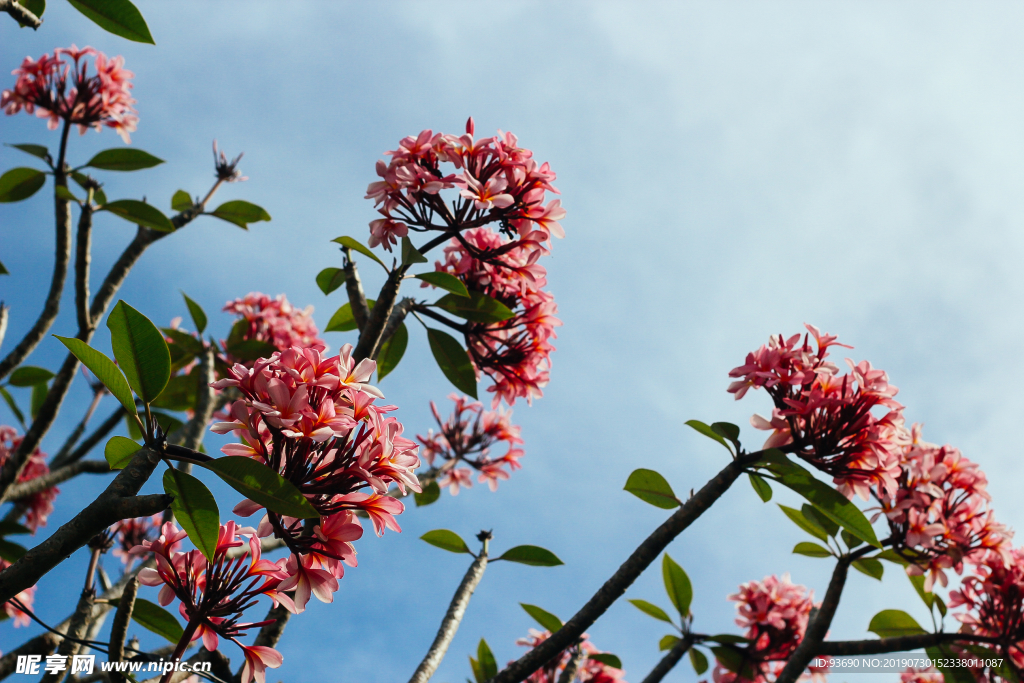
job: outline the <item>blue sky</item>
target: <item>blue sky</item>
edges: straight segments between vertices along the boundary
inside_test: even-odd
[[[546,261],[562,319],[551,382],[542,401],[514,409],[526,439],[524,467],[495,494],[479,487],[402,516],[403,533],[358,542],[360,565],[347,573],[333,605],[314,604],[287,627],[280,679],[403,680],[423,655],[468,561],[416,540],[426,529],[451,528],[466,537],[494,528],[496,549],[529,542],[553,549],[567,564],[562,568],[490,567],[436,681],[454,683],[470,675],[466,657],[485,636],[501,662],[519,656],[513,641],[533,625],[516,603],[528,601],[568,618],[666,514],[620,490],[629,472],[640,466],[660,470],[679,492],[700,486],[726,462],[723,450],[682,425],[689,418],[747,423],[750,413],[768,411],[766,396],[753,394],[738,404],[725,391],[728,371],[772,333],[793,333],[810,321],[856,347],[850,355],[888,370],[910,421],[925,422],[928,440],[957,445],[988,472],[997,515],[1010,526],[1024,526],[1016,436],[1024,403],[1014,389],[1024,335],[1021,315],[1024,184],[1024,49],[1018,37],[1022,8],[1008,3],[884,2],[664,3],[162,3],[140,2],[158,45],[139,46],[102,32],[55,0],[36,34],[0,21],[0,64],[8,65],[73,42],[127,57],[141,120],[132,144],[168,161],[151,171],[103,176],[109,197],[142,197],[167,210],[174,190],[203,193],[211,180],[209,145],[215,137],[230,154],[243,150],[247,183],[230,186],[221,197],[257,201],[274,217],[247,232],[207,217],[150,249],[121,293],[158,323],[185,313],[179,288],[207,307],[214,331],[226,336],[230,320],[214,313],[226,300],[257,290],[314,306],[321,329],[343,300],[341,291],[324,298],[312,279],[321,268],[341,263],[329,240],[343,233],[365,238],[373,206],[361,196],[383,151],[424,128],[459,133],[468,114],[476,117],[478,134],[509,129],[558,172],[567,236]],[[784,571],[822,596],[832,564],[789,554],[803,534],[741,482],[668,550],[694,580],[696,630],[737,632],[730,595],[741,582]],[[7,350],[37,315],[52,265],[52,221],[43,195],[0,209],[0,258],[12,273],[0,283],[0,297],[12,304]],[[428,399],[443,399],[451,389],[430,358],[423,333],[411,328],[410,349],[400,367],[380,385],[411,432],[429,428]],[[596,645],[621,655],[630,681],[640,681],[658,659],[656,642],[667,631],[622,601],[589,631]],[[907,580],[890,566],[882,584],[853,575],[830,637],[864,638],[871,614],[897,607],[927,619]],[[77,555],[40,584],[40,614],[57,622],[76,595],[85,560]],[[109,215],[97,221],[95,272],[102,272],[133,234],[131,226]],[[41,122],[23,115],[1,120],[2,141],[57,144]],[[65,485],[47,532],[67,520],[101,485],[95,479]],[[107,132],[73,139],[73,161],[120,143]],[[650,571],[627,594],[666,605],[657,571]],[[54,451],[77,416],[70,403],[45,446]],[[33,631],[0,624],[0,649],[8,649]],[[62,355],[50,339],[31,361],[54,368]],[[3,147],[2,168],[31,163],[31,158]],[[54,332],[71,331],[74,317],[66,304]],[[694,681],[693,671],[682,665],[668,680]],[[330,332],[333,349],[349,339]],[[380,279],[364,266],[370,287]]]

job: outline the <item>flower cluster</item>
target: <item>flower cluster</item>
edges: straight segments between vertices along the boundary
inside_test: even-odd
[[[271,622],[247,623],[239,621],[244,611],[253,606],[261,595],[270,597],[276,605],[280,604],[293,613],[297,610],[290,597],[283,592],[294,586],[294,578],[286,571],[284,558],[275,563],[261,558],[261,545],[252,528],[238,528],[232,520],[221,526],[212,562],[196,550],[177,552],[174,547],[187,535],[172,523],[165,523],[158,539],[144,542],[131,551],[140,555],[153,553],[157,568],[144,568],[138,573],[139,582],[144,585],[160,587],[158,602],[165,607],[176,598],[180,601],[179,610],[187,622],[184,636],[178,646],[177,657],[186,643],[200,639],[207,650],[216,651],[220,637],[233,641],[243,649],[245,660],[241,678],[246,683],[254,679],[259,683],[264,683],[266,667],[279,667],[283,659],[277,651],[267,647],[242,645],[238,640],[247,630]],[[248,539],[249,553],[231,557],[230,550],[244,545],[243,537]]]
[[[338,356],[324,358],[316,348],[292,348],[256,362],[251,368],[237,363],[214,388],[236,387],[244,398],[233,403],[230,410],[232,421],[213,424],[212,430],[219,433],[235,432],[242,441],[222,447],[225,455],[251,457],[277,471],[300,490],[321,517],[310,535],[305,533],[303,521],[268,511],[258,527],[259,537],[273,535],[284,540],[293,554],[289,572],[298,577],[297,603],[303,606],[310,593],[329,603],[344,572],[343,563],[355,566],[355,551],[350,542],[359,539],[363,531],[354,511],[363,511],[370,517],[378,536],[386,529],[401,530],[394,517],[405,510],[401,501],[386,495],[392,482],[402,489],[422,490],[413,471],[419,466],[418,445],[402,436],[403,425],[388,415],[396,406],[376,406],[375,401],[384,396],[368,382],[377,364],[369,359],[356,363],[347,344]],[[248,517],[264,508],[246,500],[234,509],[236,513]]]
[[[1017,669],[1024,667],[1024,549],[1012,549],[1006,558],[995,552],[987,553],[981,561],[975,564],[975,574],[964,578],[959,589],[950,592],[949,608],[964,607],[968,610],[954,615],[963,625],[961,631],[996,638],[1000,654],[1009,658]]]
[[[416,435],[423,447],[422,458],[433,468],[438,457],[443,461],[437,468],[439,475],[438,482],[441,487],[448,487],[452,495],[457,495],[460,487],[472,487],[472,469],[457,466],[463,462],[479,472],[479,483],[486,482],[492,491],[496,491],[499,480],[507,480],[511,472],[521,467],[518,461],[523,455],[523,450],[514,446],[524,443],[520,436],[520,427],[511,423],[511,410],[485,411],[480,402],[471,402],[468,397],[452,394],[448,396],[455,404],[452,414],[443,421],[435,403],[431,400],[430,407],[439,428],[436,434],[432,428],[426,436]],[[491,458],[490,448],[501,441],[508,445],[508,451],[500,458]]]
[[[494,393],[493,406],[503,399],[511,406],[517,398],[525,398],[529,404],[533,398],[542,396],[542,388],[548,383],[552,352],[556,349],[551,342],[556,336],[554,328],[561,325],[553,295],[542,289],[546,284],[546,269],[537,262],[542,252],[508,240],[488,228],[474,228],[463,233],[444,248],[444,262],[436,262],[435,269],[458,277],[471,293],[479,292],[502,303],[512,311],[512,317],[503,321],[487,323],[467,321],[463,330],[470,356],[478,372],[487,374],[495,383],[487,390]]]
[[[464,136],[457,136],[424,130],[417,136],[405,137],[396,150],[386,152],[391,162],[377,161],[376,172],[381,179],[368,185],[366,198],[373,199],[382,217],[370,223],[370,246],[382,245],[387,251],[411,230],[444,230],[474,228],[496,222],[508,237],[518,237],[517,244],[532,249],[549,242],[552,235],[561,238],[564,232],[558,222],[565,214],[558,199],[544,204],[547,192],[559,193],[551,184],[557,178],[546,162],[538,165],[531,150],[521,148],[515,135],[499,131],[496,137],[474,140],[474,122],[469,118]],[[442,190],[459,188],[459,195],[449,208],[439,194]],[[458,173],[441,171],[441,163],[450,163]],[[437,216],[444,222],[439,225],[433,222]]]
[[[826,360],[830,346],[850,347],[836,342],[836,337],[821,333],[814,326],[806,325],[809,334],[788,337],[772,336],[768,344],[747,355],[745,363],[729,372],[730,377],[737,378],[728,388],[739,400],[751,388],[764,388],[774,401],[771,420],[756,415],[750,420],[753,427],[773,432],[764,445],[790,451],[833,477],[839,491],[851,499],[856,493],[866,501],[873,490],[881,495],[895,495],[903,447],[909,442],[909,433],[904,426],[903,407],[893,399],[898,390],[889,383],[885,371],[873,368],[867,360],[856,364],[849,360],[850,373],[840,375],[837,366]],[[876,408],[885,413],[879,416],[872,412]],[[811,347],[808,337],[814,337],[815,347]]]
[[[588,657],[583,662],[572,681],[582,683],[625,683],[623,671]],[[526,683],[556,683],[561,680],[560,676],[574,656],[573,649],[567,649],[552,659],[526,679]],[[534,649],[552,635],[549,631],[541,632],[530,628],[528,636],[517,640],[515,644]],[[602,653],[589,640],[588,634],[583,634],[580,646],[588,655]]]
[[[20,500],[18,505],[24,505],[25,511],[24,524],[34,533],[40,527],[46,525],[48,515],[53,511],[53,501],[59,493],[58,487],[51,487]],[[37,448],[29,457],[18,478],[17,482],[26,482],[49,473],[49,469],[46,463],[46,455]],[[23,439],[12,426],[0,425],[0,468],[5,463],[7,459],[18,447]]]
[[[315,347],[322,351],[326,347],[312,318],[313,307],[309,306],[304,309],[296,309],[282,293],[275,298],[258,292],[253,292],[244,297],[227,302],[222,310],[235,314],[239,318],[232,330],[232,337],[241,340],[255,340],[271,344],[281,352],[293,347]],[[230,346],[233,339],[229,339],[225,347]]]
[[[993,552],[1004,562],[1009,562],[1011,532],[1003,525],[995,521],[993,512],[988,506],[987,478],[977,465],[961,455],[959,450],[950,446],[938,446],[921,440],[921,426],[915,424],[912,429],[912,441],[904,450],[896,494],[881,497],[882,509],[888,520],[895,549],[911,562],[907,570],[913,574],[927,573],[925,588],[931,591],[934,581],[946,586],[947,581],[944,570],[951,568],[958,574],[962,572],[964,560],[976,565]]]
[[[113,555],[119,558],[125,566],[125,571],[130,569],[138,554],[131,551],[146,542],[151,542],[159,536],[162,524],[162,515],[158,513],[152,516],[122,520],[113,527],[115,546],[113,550]],[[171,549],[177,550],[177,546]]]
[[[944,677],[942,673],[933,667],[921,668],[916,668],[910,667],[900,674],[900,683],[944,683]]]
[[[788,659],[803,638],[812,608],[816,606],[813,602],[813,592],[791,582],[787,573],[780,579],[772,574],[761,581],[752,581],[741,585],[738,592],[728,598],[737,602],[738,616],[735,623],[746,630],[744,635],[752,642],[742,653],[743,665],[726,667],[719,661],[712,675],[716,683],[735,683],[742,680],[763,683],[780,672]],[[811,674],[820,677],[825,671],[811,667]]]
[[[8,601],[2,605],[3,610],[6,614],[6,618],[11,618],[15,627],[27,626],[31,621],[30,616],[12,601]],[[36,586],[33,586],[18,593],[15,598],[20,604],[26,608],[31,609],[33,603]],[[11,565],[11,563],[1,558],[0,559],[0,571],[2,571]]]
[[[36,61],[27,56],[20,67],[12,72],[17,78],[14,89],[4,90],[0,98],[0,105],[9,116],[23,109],[30,114],[34,112],[38,117],[47,119],[50,130],[57,128],[61,120],[78,126],[81,133],[93,126],[98,132],[102,126],[113,128],[126,142],[130,142],[129,133],[135,131],[138,119],[131,94],[133,73],[123,68],[124,57],[110,58],[89,46],[80,50],[73,45],[69,48],[57,48],[52,55],[45,54]],[[93,56],[95,74],[90,76],[86,57]]]

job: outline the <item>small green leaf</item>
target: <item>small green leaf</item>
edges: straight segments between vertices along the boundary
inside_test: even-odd
[[[135,42],[155,44],[144,18],[136,7],[128,0],[69,0],[73,7],[106,31]]]
[[[316,277],[316,283],[326,296],[346,283],[346,274],[344,270],[340,268],[330,267],[322,270]]]
[[[209,214],[247,230],[248,224],[263,221],[270,221],[271,217],[262,207],[243,200],[232,200],[221,205]]]
[[[887,561],[904,567],[908,565],[909,563],[907,559],[903,557],[893,549],[889,548],[873,556],[874,558]]]
[[[45,11],[46,5],[45,0],[18,0],[18,3],[24,7],[38,18],[42,18]],[[29,26],[19,20],[18,22],[21,28]]]
[[[350,249],[358,252],[374,260],[382,266],[386,268],[385,264],[372,251],[357,240],[348,236],[341,236],[332,240],[332,242],[338,243]]]
[[[630,599],[628,601],[641,611],[650,616],[656,619],[672,624],[672,620],[666,612],[658,606],[646,601],[638,599]]]
[[[49,156],[48,150],[45,146],[33,144],[14,144],[4,143],[4,146],[15,148],[41,159],[45,161]],[[28,5],[24,2],[20,2],[23,6],[28,7]]]
[[[663,580],[667,594],[681,616],[685,618],[689,613],[693,594],[691,583],[686,573],[666,552],[663,556],[662,568]]]
[[[563,624],[559,618],[537,606],[523,603],[520,603],[521,607],[536,621],[544,628],[553,634],[561,628]]]
[[[737,649],[724,646],[719,646],[710,648],[719,664],[728,670],[738,674],[744,665],[744,660],[742,654]]]
[[[477,654],[480,671],[485,681],[497,675],[498,669],[494,655],[485,640],[481,639],[478,645]]]
[[[229,344],[226,350],[230,356],[236,360],[244,362],[257,360],[263,358],[269,358],[277,349],[272,343],[263,341],[256,339],[244,339],[233,344]]]
[[[157,208],[142,201],[127,199],[104,204],[101,209],[114,214],[132,223],[161,232],[173,232],[175,228],[171,221]]]
[[[840,531],[840,526],[828,517],[820,512],[812,506],[807,504],[802,504],[801,511],[807,519],[821,528],[831,537],[835,537]]]
[[[319,518],[319,514],[297,488],[269,467],[250,458],[242,456],[225,456],[203,463],[202,466],[218,475],[224,482],[249,499],[270,510],[286,516],[300,518]]]
[[[555,554],[550,551],[540,547],[529,545],[522,545],[511,548],[501,555],[497,560],[504,560],[532,566],[556,566],[564,564]]]
[[[456,388],[475,399],[477,399],[476,372],[468,354],[462,346],[454,337],[438,329],[428,328],[427,331],[429,344],[433,355],[443,373]]]
[[[441,491],[437,481],[432,481],[424,487],[422,493],[414,493],[414,499],[417,507],[421,507],[429,505],[435,502],[439,499]]]
[[[110,359],[81,340],[74,338],[62,337],[53,335],[68,348],[70,352],[89,369],[122,405],[131,416],[137,414],[134,398],[128,383],[121,371]]]
[[[180,354],[184,354],[190,358],[204,354],[204,348],[201,340],[180,329],[168,328],[160,328],[165,337],[170,340],[169,344],[177,347],[176,351]],[[172,351],[172,357],[175,355]]]
[[[142,150],[131,148],[112,148],[100,152],[93,156],[84,166],[111,171],[134,171],[153,167],[165,162],[164,161]]]
[[[392,372],[399,363],[404,355],[408,344],[408,332],[404,323],[400,323],[392,336],[382,344],[377,355],[378,382]]]
[[[356,330],[357,324],[350,303],[345,303],[334,313],[325,329],[326,332],[332,332],[336,331],[340,332]],[[372,312],[375,302],[373,299],[367,299],[367,304],[368,310]]]
[[[884,568],[881,562],[872,558],[860,558],[852,562],[853,567],[864,574],[879,581],[883,579]]]
[[[498,300],[476,291],[471,291],[469,298],[454,294],[445,294],[432,305],[455,316],[477,323],[496,323],[511,319],[514,315],[513,311]]]
[[[171,376],[166,387],[156,399],[150,403],[154,407],[175,411],[194,410],[197,396],[198,382],[198,375],[182,375]]]
[[[2,397],[8,407],[22,425],[24,427],[25,423],[24,416],[13,397],[11,395],[4,387],[0,386],[0,397]]]
[[[28,550],[20,545],[4,539],[0,539],[0,558],[8,562],[13,563],[21,559]]]
[[[710,425],[711,429],[716,433],[735,444],[738,444],[740,429],[737,425],[726,422],[715,422]]]
[[[817,558],[829,557],[833,555],[829,550],[815,543],[809,542],[800,542],[793,549],[792,553]]]
[[[757,494],[764,503],[768,502],[771,500],[773,493],[771,487],[765,479],[759,475],[751,473],[747,473],[751,484]]]
[[[9,384],[18,387],[27,387],[48,381],[54,377],[54,373],[44,368],[33,366],[20,366],[12,372],[9,378]]]
[[[10,274],[7,268],[1,263],[0,264],[0,275],[8,275]]]
[[[57,198],[69,201],[81,202],[81,201],[68,187],[59,185],[55,187],[55,194]]]
[[[947,607],[945,603],[940,596],[935,595],[934,598],[934,603],[943,618],[947,615]]]
[[[152,403],[166,386],[170,376],[171,361],[169,352],[163,333],[145,316],[121,299],[109,315],[106,324],[110,331],[113,353],[129,384],[138,396],[146,403]]]
[[[401,244],[402,248],[402,265],[406,266],[421,263],[426,263],[427,259],[414,247],[410,239],[407,236],[402,238]]]
[[[186,211],[194,207],[192,198],[186,191],[179,189],[172,195],[171,204],[171,208],[173,211],[180,212]]]
[[[24,167],[20,167],[9,170],[0,177],[0,203],[7,203],[21,201],[32,196],[45,184],[46,174],[36,169]]]
[[[197,331],[200,335],[204,332],[207,325],[207,317],[202,307],[193,300],[185,293],[181,292],[189,312]]]
[[[688,420],[685,424],[705,436],[719,443],[732,453],[732,450],[729,446],[724,437],[715,431],[708,425],[698,420]]]
[[[165,638],[173,644],[177,644],[183,635],[183,629],[175,617],[162,607],[141,598],[136,598],[131,618],[141,626],[152,632]]]
[[[660,639],[659,644],[659,651],[664,651],[671,650],[681,640],[677,636],[671,635],[665,635]]]
[[[828,536],[826,531],[805,516],[802,511],[787,507],[780,504],[779,506],[789,519],[802,529],[816,538],[827,543]]]
[[[0,536],[14,535],[29,534],[33,532],[30,529],[12,520],[0,520]]]
[[[136,453],[143,447],[131,439],[123,436],[113,436],[107,443],[104,450],[104,456],[112,470],[120,470],[127,466]]]
[[[619,657],[611,653],[592,653],[587,655],[587,659],[596,661],[613,668],[618,669],[622,669],[622,663]]]
[[[678,507],[681,503],[675,496],[671,487],[661,474],[655,471],[641,468],[633,471],[627,480],[624,489],[646,502],[661,509],[670,509]]]
[[[709,669],[709,663],[707,657],[698,648],[691,647],[689,654],[690,662],[693,667],[695,672],[698,676],[703,674]]]
[[[464,283],[455,276],[445,272],[435,271],[416,275],[415,277],[433,286],[444,290],[461,297],[470,297],[469,292]]]
[[[871,620],[867,630],[883,638],[924,633],[926,632],[910,615],[902,610],[889,610],[880,611]]]
[[[907,574],[908,579],[912,584],[916,592],[924,603],[930,608],[931,608],[936,598],[933,592],[929,592],[924,589],[925,578],[924,575],[913,575]]]
[[[420,538],[426,542],[436,547],[455,553],[471,553],[464,540],[457,533],[444,529],[437,529],[425,533]]]
[[[841,530],[841,537],[843,541],[847,546],[851,550],[863,544],[863,541],[845,530]]]
[[[168,467],[163,476],[164,493],[173,497],[171,507],[176,519],[196,547],[209,561],[213,561],[217,545],[220,526],[219,510],[214,496],[200,480],[174,467]]]
[[[46,382],[33,385],[32,390],[30,404],[30,415],[32,419],[35,419],[42,405],[46,398],[49,388]]]

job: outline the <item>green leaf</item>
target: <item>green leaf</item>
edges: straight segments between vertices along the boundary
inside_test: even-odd
[[[806,518],[821,528],[831,537],[835,537],[840,531],[840,526],[822,513],[812,506],[807,504],[803,504],[801,510]]]
[[[71,174],[72,179],[79,185],[81,189],[87,192],[91,185],[93,188],[93,194],[94,202],[99,205],[104,205],[108,202],[105,194],[90,177],[74,170]]]
[[[45,183],[46,177],[45,173],[36,169],[24,167],[20,167],[9,170],[0,177],[0,203],[7,203],[20,201],[28,198],[35,194]]]
[[[932,660],[941,665],[936,667],[943,675],[943,679],[945,683],[974,683],[977,679],[972,675],[971,668],[956,666],[948,667],[943,665],[954,659],[960,659],[960,652],[954,652],[949,646],[926,647],[926,653]],[[979,677],[983,680],[989,680],[988,677]],[[1003,677],[1012,680],[1012,677]],[[991,680],[997,680],[993,676]]]
[[[622,669],[622,663],[619,657],[611,653],[593,653],[587,655],[587,659],[597,661],[607,666],[618,669]]]
[[[755,491],[763,502],[768,502],[771,500],[773,493],[771,487],[765,479],[759,475],[751,473],[747,473],[751,484]]]
[[[478,663],[484,682],[497,675],[498,669],[494,655],[485,640],[481,639],[478,645],[477,653]]]
[[[443,331],[429,327],[427,331],[429,344],[433,355],[443,373],[456,388],[475,399],[477,398],[476,376],[474,367],[467,352],[455,338]]]
[[[175,411],[194,410],[197,397],[198,381],[198,375],[189,374],[172,376],[164,390],[151,404],[154,407]]]
[[[142,150],[131,148],[112,148],[100,152],[93,156],[84,166],[111,171],[134,171],[153,167],[165,162],[164,161]]]
[[[853,567],[864,574],[881,582],[884,572],[884,568],[881,562],[872,558],[860,558],[852,562]]]
[[[439,499],[441,491],[437,481],[432,481],[424,487],[422,493],[414,493],[414,499],[417,507],[421,507],[429,505],[435,502]]]
[[[326,296],[346,283],[346,274],[344,269],[331,267],[322,270],[316,277],[316,283]]]
[[[909,564],[909,561],[890,548],[873,556],[875,558],[881,560],[885,560],[904,567]]]
[[[661,474],[655,471],[641,468],[633,471],[627,479],[624,489],[646,502],[661,509],[670,509],[678,507],[681,503],[675,496],[671,487]]]
[[[33,366],[20,366],[12,372],[9,378],[9,384],[18,387],[26,387],[31,386],[48,381],[54,377],[54,373],[44,368]]]
[[[27,549],[20,545],[6,540],[7,539],[0,539],[0,557],[8,562],[13,563],[21,559],[27,551]]]
[[[49,388],[46,382],[33,385],[32,390],[30,404],[30,415],[32,419],[35,419],[42,405],[46,398]]]
[[[681,616],[685,618],[689,613],[693,594],[691,582],[685,572],[666,552],[663,556],[662,568],[663,580],[667,594]]]
[[[849,549],[853,549],[863,544],[863,541],[856,537],[851,534],[845,530],[841,530],[841,537],[843,541]]]
[[[779,506],[789,519],[802,529],[821,541],[826,542],[828,538],[826,531],[814,522],[807,518],[802,511],[787,507],[780,504]]]
[[[947,615],[947,607],[945,603],[940,596],[935,595],[934,598],[934,603],[943,618]]]
[[[464,540],[456,533],[446,529],[437,529],[425,533],[420,538],[426,542],[436,547],[455,553],[471,553]]]
[[[185,293],[181,292],[191,317],[196,327],[197,332],[201,335],[204,331],[207,325],[207,317],[202,307],[193,300]]]
[[[168,383],[171,365],[170,354],[163,333],[145,316],[122,300],[110,312],[106,324],[110,332],[114,356],[133,390],[146,403],[152,403],[160,394]]]
[[[665,635],[660,639],[659,644],[659,651],[664,651],[672,649],[681,640],[677,636],[671,635]]]
[[[688,420],[685,424],[705,436],[719,443],[732,453],[732,450],[727,443],[724,437],[715,431],[708,425],[698,420]]]
[[[171,204],[171,208],[173,211],[180,212],[186,211],[192,208],[194,204],[192,198],[186,191],[179,189],[172,195]]]
[[[916,592],[924,603],[930,608],[931,608],[936,598],[935,594],[924,589],[925,578],[924,575],[906,575],[912,584]]]
[[[402,265],[406,266],[421,263],[426,263],[427,259],[414,247],[410,239],[407,236],[402,238],[401,244],[402,248]]]
[[[55,187],[55,194],[57,198],[69,201],[81,202],[81,201],[68,187],[59,185]]]
[[[270,221],[271,217],[262,207],[243,200],[232,200],[222,204],[209,214],[232,223],[247,230],[248,224],[263,221]]]
[[[368,248],[358,241],[351,237],[347,236],[341,236],[332,240],[332,242],[338,243],[350,249],[358,252],[372,259],[384,267],[386,267],[382,260],[378,257]]]
[[[532,566],[556,566],[564,564],[555,554],[550,551],[540,547],[531,545],[522,545],[513,547],[501,555],[497,560],[504,560]]]
[[[716,433],[735,444],[738,444],[740,429],[737,425],[726,422],[716,422],[709,426]]]
[[[176,519],[196,547],[209,561],[213,561],[217,545],[220,526],[219,510],[214,496],[200,480],[174,467],[170,467],[164,472],[163,483],[165,493],[173,497],[171,507]]]
[[[104,204],[101,209],[114,214],[132,223],[161,232],[172,232],[176,229],[169,219],[157,208],[142,201],[127,199]]]
[[[165,337],[170,340],[170,344],[178,347],[177,351],[191,358],[203,354],[204,350],[202,342],[197,338],[180,329],[166,328],[160,328]]]
[[[27,9],[38,18],[42,18],[45,11],[46,5],[45,0],[18,0],[18,3]],[[29,24],[24,24],[19,21],[19,25],[26,28]]]
[[[464,283],[455,276],[445,272],[435,271],[416,275],[415,277],[427,283],[461,297],[470,297],[469,292]]]
[[[165,638],[176,645],[183,635],[183,629],[175,617],[162,607],[141,598],[136,598],[131,618],[141,626],[152,632]]]
[[[809,542],[800,542],[793,549],[792,553],[817,558],[829,557],[833,555],[829,550],[815,543]]]
[[[127,466],[136,452],[143,447],[131,439],[123,436],[113,436],[107,443],[104,450],[104,456],[112,470],[120,470]]]
[[[7,268],[1,263],[0,264],[0,275],[8,275],[10,274]]]
[[[136,7],[128,0],[68,0],[77,10],[106,31],[135,42],[155,44],[144,18]]]
[[[495,323],[507,320],[514,316],[512,310],[498,300],[476,291],[471,291],[469,298],[454,294],[445,294],[432,305],[455,316],[477,323]]]
[[[377,356],[378,382],[392,372],[399,363],[404,355],[408,344],[408,331],[403,321],[398,327],[392,336],[382,344]]]
[[[49,156],[48,150],[45,146],[34,144],[14,144],[4,143],[4,146],[15,148],[46,161]],[[24,1],[19,3],[27,8],[28,4]]]
[[[16,402],[9,392],[4,388],[0,386],[0,394],[8,407],[22,425],[24,428],[25,422],[23,412],[18,407]]]
[[[641,611],[650,616],[656,619],[672,624],[672,620],[666,612],[658,606],[646,601],[638,599],[630,599],[628,601]]]
[[[137,414],[134,398],[128,383],[121,371],[110,359],[81,340],[74,338],[62,337],[53,335],[64,344],[75,357],[79,359],[122,405],[131,416]]]
[[[744,665],[743,657],[737,649],[723,646],[718,646],[710,648],[718,661],[724,668],[737,674]]]
[[[270,357],[277,349],[272,343],[263,341],[256,339],[247,339],[228,345],[227,351],[234,359],[246,362]]]
[[[537,606],[523,603],[520,603],[521,607],[536,621],[545,629],[549,631],[553,634],[561,628],[563,624],[559,618]]]
[[[878,612],[871,620],[867,630],[883,638],[918,634],[926,632],[910,615],[903,611],[890,609]]]
[[[250,458],[242,456],[226,456],[201,464],[218,475],[224,482],[249,499],[281,515],[299,518],[319,518],[319,514],[297,488],[269,467]]]
[[[698,676],[703,674],[709,669],[709,663],[707,657],[698,648],[691,647],[689,654],[690,662],[693,667],[695,672]]]
[[[340,332],[357,330],[357,325],[350,303],[344,303],[333,315],[324,331],[329,332],[338,331]],[[376,302],[373,299],[367,299],[367,306],[371,313]]]
[[[18,523],[11,520],[0,520],[0,536],[14,535],[29,534],[33,532],[30,529]]]

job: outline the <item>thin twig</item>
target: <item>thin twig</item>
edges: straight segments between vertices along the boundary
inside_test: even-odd
[[[93,190],[91,186],[87,191],[87,200],[82,204],[78,225],[76,241],[75,284],[75,303],[77,319],[79,330],[91,329],[95,323],[90,315],[89,306],[90,293],[89,286],[89,275],[91,258],[92,222],[93,209],[92,204]]]
[[[9,489],[8,493],[10,501],[18,501],[57,485],[83,473],[103,474],[111,471],[108,463],[104,460],[89,460],[85,461],[79,461],[30,480],[14,485]]]
[[[51,460],[50,464],[51,470],[55,467],[59,466],[68,460],[68,455],[78,442],[81,437],[106,391],[102,384],[98,383],[93,387],[94,395],[84,415],[70,435],[67,438],[64,443]]]
[[[108,652],[108,662],[119,662],[123,660],[124,654],[124,645],[129,625],[133,611],[138,588],[138,580],[134,577],[125,587],[121,596],[111,629]],[[119,673],[113,673],[119,681],[127,681],[126,677]]]
[[[587,651],[578,643],[574,651],[558,679],[557,683],[573,683],[578,672],[587,658]]]
[[[642,683],[659,683],[676,665],[689,650],[692,647],[694,640],[690,634],[687,634],[676,643],[643,680]]]
[[[59,463],[55,457],[53,465],[58,465],[79,460],[87,454],[104,438],[120,424],[126,413],[124,406],[120,406],[102,423],[73,451],[62,461]]]

